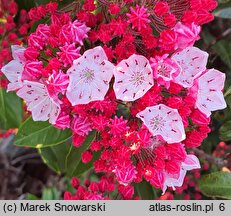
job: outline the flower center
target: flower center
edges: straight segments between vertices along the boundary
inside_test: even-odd
[[[158,116],[153,117],[150,121],[150,126],[151,126],[153,130],[162,130],[162,127],[164,127],[165,120],[164,122],[163,118],[158,115]]]
[[[141,86],[145,80],[143,73],[139,71],[135,71],[137,72],[133,72],[133,73],[130,80],[129,81],[133,83],[133,86],[134,84],[137,88],[140,84]]]
[[[159,75],[169,78],[170,78],[170,73],[168,67],[164,64],[160,64],[159,66],[158,64],[157,70]]]
[[[86,67],[84,70],[83,69],[80,75],[81,78],[85,80],[84,81],[85,83],[89,83],[92,82],[95,76],[94,75],[94,70],[92,70]]]

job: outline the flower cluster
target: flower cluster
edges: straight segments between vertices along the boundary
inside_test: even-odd
[[[73,177],[71,181],[72,186],[77,190],[73,196],[70,192],[65,192],[64,195],[64,199],[67,200],[99,200],[122,199],[126,200],[135,199],[139,199],[139,197],[135,197],[134,194],[134,187],[131,185],[126,186],[117,184],[113,176],[102,176],[98,182],[91,182],[89,179],[85,180],[84,185],[81,185],[79,178]],[[114,197],[110,197],[109,194],[110,192],[114,192]]]
[[[25,101],[34,121],[48,121],[59,129],[71,129],[73,133],[73,145],[77,147],[81,146],[87,135],[92,131],[97,131],[97,136],[87,151],[82,154],[82,163],[89,163],[92,159],[94,152],[100,152],[100,158],[94,162],[95,171],[113,175],[118,183],[121,191],[131,187],[132,182],[140,182],[144,179],[157,188],[161,188],[165,192],[168,186],[173,188],[182,186],[187,171],[200,168],[200,164],[196,156],[186,153],[186,148],[198,147],[210,131],[209,125],[211,112],[227,107],[222,92],[224,85],[225,75],[217,70],[206,68],[208,57],[207,53],[193,46],[198,39],[202,24],[212,20],[213,16],[210,12],[216,7],[216,0],[180,0],[177,5],[172,0],[158,1],[148,1],[144,4],[135,4],[131,0],[116,1],[98,0],[85,0],[82,6],[74,8],[70,13],[59,11],[56,3],[52,3],[32,9],[29,13],[31,20],[37,20],[49,16],[51,20],[49,24],[39,24],[35,31],[28,36],[28,44],[27,49],[17,45],[12,46],[13,60],[1,69],[9,81],[8,91],[16,91],[18,96]],[[77,199],[104,199],[103,194],[107,189],[100,190],[100,183],[85,188],[77,186]],[[66,198],[72,198],[69,193]]]
[[[31,24],[29,21],[28,15],[26,11],[22,9],[19,13],[18,12],[18,7],[14,0],[2,0],[0,6],[0,45],[1,43],[0,50],[0,68],[5,64],[11,60],[12,60],[11,52],[10,48],[12,44],[16,44],[20,45],[25,39],[26,34],[28,33],[28,29],[30,28]],[[6,88],[8,83],[8,81],[3,75],[2,71],[0,69],[0,87],[2,88]],[[15,21],[15,16],[16,18],[17,12],[19,15],[17,19],[19,20]]]

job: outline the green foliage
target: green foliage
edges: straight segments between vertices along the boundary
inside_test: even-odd
[[[158,197],[157,190],[158,189],[156,189],[146,181],[145,180],[140,183],[134,184],[135,186],[135,188],[137,195],[141,197],[143,201],[144,200],[152,200]]]
[[[26,200],[57,200],[61,199],[61,192],[55,187],[51,187],[47,188],[44,188],[42,192],[42,197],[40,198],[34,195],[35,194],[28,193],[26,197]]]
[[[214,15],[220,18],[231,19],[231,7],[226,7],[228,8],[219,9],[214,12]]]
[[[230,141],[231,139],[231,121],[228,121],[226,122],[221,126],[220,131],[220,139],[223,141]]]
[[[27,146],[35,148],[40,148],[57,145],[62,143],[66,141],[71,138],[72,134],[71,130],[61,130],[57,129],[48,122],[34,122],[32,118],[30,117],[21,125],[18,132],[16,136],[15,143],[18,146]]]
[[[223,172],[217,172],[213,173],[203,176],[199,182],[199,187],[203,194],[209,197],[216,197],[226,199],[231,199],[231,173]]]
[[[220,118],[222,122],[222,124],[219,130],[219,136],[222,141],[230,141],[231,139],[231,114],[230,110],[231,104],[231,87],[229,87],[226,91],[224,95],[227,103],[228,107],[224,110],[222,118]]]
[[[32,8],[36,6],[43,5],[44,5],[50,2],[50,0],[35,0],[37,1],[29,0],[16,0],[17,3],[20,9],[26,9],[28,11]]]
[[[67,176],[69,176],[70,177],[79,175],[81,173],[78,173],[78,169],[80,169],[81,168],[77,166],[82,164],[83,168],[82,166],[81,170],[84,170],[84,166],[87,166],[84,164],[80,163],[81,159],[81,153],[86,150],[87,150],[90,145],[95,138],[96,133],[94,132],[93,132],[89,135],[88,135],[84,142],[84,143],[81,147],[77,148],[76,148],[73,146],[72,145],[68,154],[65,162],[66,170],[68,171]]]
[[[218,54],[222,61],[231,69],[231,43],[227,40],[221,40],[217,42],[213,47],[214,51]]]
[[[41,199],[44,200],[59,200],[61,195],[61,193],[56,189],[58,188],[52,187],[50,188],[45,188],[43,191]]]
[[[26,196],[26,200],[39,200],[40,198],[34,195],[35,194],[27,193]]]
[[[22,121],[23,111],[22,106],[22,102],[20,98],[14,93],[12,92],[6,93],[6,90],[2,88],[0,88],[0,128],[6,130],[12,128],[18,128],[20,124]]]
[[[99,157],[99,153],[95,153],[93,158],[91,162],[87,164],[83,164],[81,161],[81,153],[89,148],[90,145],[95,138],[96,132],[91,132],[87,137],[81,147],[77,148],[70,144],[63,144],[51,147],[43,148],[39,149],[39,152],[44,162],[45,163],[52,169],[59,174],[64,173],[69,177],[78,176],[83,173],[89,169],[93,166],[93,162]]]

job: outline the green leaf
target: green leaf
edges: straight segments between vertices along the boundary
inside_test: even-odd
[[[18,146],[27,146],[35,148],[40,148],[57,145],[63,143],[72,137],[72,133],[71,130],[61,130],[57,129],[54,127],[48,122],[37,122],[33,121],[31,117],[30,117],[21,125],[18,132],[16,136],[15,143]]]
[[[218,3],[221,4],[226,4],[230,2],[231,2],[231,0],[218,0]]]
[[[219,9],[214,12],[214,15],[217,17],[227,19],[231,19],[231,7],[226,7],[228,8]]]
[[[226,122],[221,126],[219,131],[220,133],[220,139],[223,141],[230,141],[231,139],[231,121],[228,121]]]
[[[138,183],[134,184],[136,192],[137,192],[138,196],[140,196],[142,200],[152,200],[156,198],[157,198],[157,192],[156,190],[151,184],[144,180],[140,183]]]
[[[29,193],[27,193],[26,196],[26,200],[40,200],[40,198],[39,198],[33,194]]]
[[[22,121],[23,112],[22,103],[21,99],[13,92],[6,93],[6,90],[2,88],[0,88],[0,128],[6,130],[12,128],[18,128],[20,124]]]
[[[97,132],[93,131],[87,136],[83,144],[83,145],[78,148],[77,148],[71,145],[69,153],[67,155],[65,164],[66,168],[66,173],[68,177],[72,177],[77,175],[80,174],[78,170],[80,169],[79,165],[81,161],[81,156],[82,152],[86,151],[89,147],[94,139],[95,139],[96,133]],[[86,164],[83,164],[83,166],[86,166]]]
[[[214,46],[213,44],[213,49],[219,56],[224,63],[230,68],[231,68],[231,43],[227,40],[222,40],[218,41]]]
[[[63,172],[65,172],[65,167],[66,157],[69,152],[70,148],[71,145],[66,143],[64,144],[62,144],[51,147],[41,148],[38,150],[45,164],[46,164],[53,170],[57,173],[60,174]]]
[[[224,95],[224,97],[226,97],[230,95],[231,95],[231,85],[226,91]]]
[[[43,5],[44,5],[50,2],[50,0],[38,0],[34,1],[30,0],[16,0],[17,5],[18,3],[19,9],[26,9],[28,11],[32,8],[36,6]]]
[[[231,173],[223,172],[216,172],[214,173],[213,173],[203,176],[199,182],[199,187],[202,193],[207,196],[210,197],[216,197],[226,199],[231,199]]]
[[[61,193],[54,187],[50,188],[46,188],[43,190],[41,200],[59,200],[60,198]]]
[[[69,177],[78,176],[80,175],[92,167],[95,160],[99,158],[100,153],[96,151],[93,155],[93,158],[91,162],[86,164],[82,163],[81,159],[81,155],[83,151],[86,151],[92,142],[95,138],[96,132],[91,132],[87,137],[81,147],[77,148],[70,144],[63,144],[50,147],[44,148],[39,149],[39,153],[41,156],[44,162],[45,163],[53,170],[59,174],[63,173],[67,175]]]

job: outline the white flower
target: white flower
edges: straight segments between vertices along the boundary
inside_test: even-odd
[[[103,100],[109,88],[109,83],[112,77],[114,68],[115,68],[113,64],[109,62],[105,52],[102,47],[98,46],[85,52],[80,58],[74,60],[73,65],[68,71],[67,74],[69,75],[70,81],[69,85],[67,89],[67,94],[66,92],[67,97],[73,106],[80,104],[87,104],[92,101]]]
[[[3,66],[1,70],[5,76],[6,76],[10,83],[8,84],[7,91],[13,91],[17,90],[22,87],[22,80],[21,82],[22,73],[24,69],[25,59],[24,54],[25,48],[22,47],[17,45],[13,45],[12,47],[11,45],[13,60],[8,63],[7,65]]]
[[[51,98],[48,93],[47,89],[45,85],[37,82],[27,81],[23,81],[23,87],[16,94],[24,100],[25,100],[27,105],[27,109],[32,112],[32,117],[34,121],[45,121],[49,120],[50,124],[55,124],[55,122],[60,112],[60,105]]]
[[[189,88],[193,86],[193,84],[194,80],[202,74],[206,69],[206,67],[208,59],[208,53],[205,52],[195,47],[189,47],[187,48],[174,54],[171,58],[179,64],[182,69],[180,73],[175,79],[174,81],[179,84],[186,88]]]
[[[149,130],[154,136],[159,135],[168,143],[175,143],[180,142],[185,139],[185,133],[183,124],[182,119],[177,110],[162,104],[159,105],[150,107],[148,107],[142,111],[137,114],[137,117],[141,119]]]
[[[198,91],[196,103],[196,107],[208,117],[211,115],[211,111],[214,111],[226,108],[226,103],[223,95],[222,90],[224,87],[225,78],[225,74],[220,72],[220,71],[214,69],[210,69],[198,79]]]
[[[115,78],[114,89],[116,96],[116,98],[125,101],[134,101],[140,98],[154,85],[153,74],[149,61],[143,56],[134,54],[127,59],[120,62],[117,66],[114,74]]]

